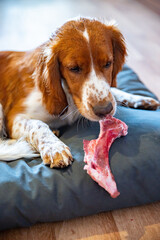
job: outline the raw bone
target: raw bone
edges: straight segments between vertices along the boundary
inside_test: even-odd
[[[100,121],[100,133],[98,138],[90,141],[86,140],[83,141],[85,154],[84,158],[84,162],[87,164],[83,167],[91,177],[94,180],[102,187],[107,191],[108,191],[112,198],[116,198],[120,194],[117,189],[116,183],[115,181],[109,165],[109,150],[111,145],[116,138],[127,135],[128,131],[127,133],[128,128],[126,124],[120,120],[115,118],[111,116],[107,116],[105,119]]]

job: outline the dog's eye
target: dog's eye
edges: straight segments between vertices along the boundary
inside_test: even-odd
[[[110,61],[108,61],[104,66],[104,68],[109,68],[111,66],[112,62]]]
[[[76,67],[69,68],[70,71],[75,73],[79,73],[81,70],[82,69],[78,66],[74,66]]]

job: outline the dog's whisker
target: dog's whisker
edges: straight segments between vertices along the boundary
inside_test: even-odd
[[[65,116],[60,118],[62,119],[60,120],[64,120],[72,114],[73,114],[73,116],[80,110],[76,109],[72,111]]]
[[[58,117],[62,117],[61,116],[70,105],[69,103],[62,111],[59,115]]]
[[[82,128],[86,128],[84,126],[84,117],[82,117]]]
[[[82,118],[82,116],[80,116],[77,122],[77,133],[79,129],[78,128],[79,125]]]
[[[86,127],[89,120],[84,117],[83,118],[83,127],[85,128]]]
[[[88,118],[87,120],[85,117],[85,121],[87,125],[88,128],[90,126],[90,122]]]

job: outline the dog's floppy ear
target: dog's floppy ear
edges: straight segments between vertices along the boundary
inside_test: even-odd
[[[125,61],[125,58],[127,54],[126,48],[123,35],[122,34],[118,29],[116,26],[112,25],[107,27],[109,29],[111,33],[112,42],[113,50],[113,66],[112,79],[112,83],[111,87],[115,87],[117,86],[116,77],[118,73],[122,68],[123,65]]]
[[[48,44],[45,44],[42,48],[41,52],[39,56],[39,60],[37,66],[36,73],[37,82],[41,91],[43,95],[43,102],[46,108],[50,114],[58,115],[62,113],[66,108],[68,104],[67,101],[66,96],[62,87],[60,70],[59,66],[58,57],[58,53],[55,48],[51,48]]]

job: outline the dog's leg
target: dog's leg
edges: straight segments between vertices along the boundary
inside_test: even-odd
[[[138,95],[131,94],[123,91],[116,88],[111,88],[112,93],[114,96],[117,102],[125,106],[133,108],[138,108],[142,109],[155,110],[160,106],[160,102],[150,97],[146,97]]]
[[[33,146],[40,154],[43,160],[44,165],[45,164],[49,164],[51,168],[54,167],[63,167],[67,166],[71,163],[72,159],[72,155],[71,155],[69,147],[68,147],[61,141],[57,138],[49,128],[48,125],[39,120],[25,119],[25,117],[19,116],[17,116],[14,121],[12,125],[12,137],[17,139],[22,138],[23,138]]]

